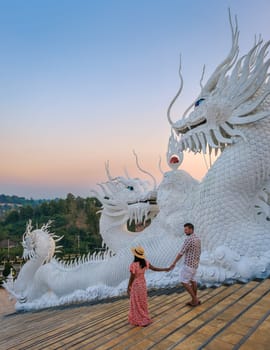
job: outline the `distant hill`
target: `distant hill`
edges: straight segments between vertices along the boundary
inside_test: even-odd
[[[42,199],[35,200],[31,198],[32,199],[28,199],[14,195],[10,196],[11,195],[0,194],[0,218],[4,216],[9,210],[23,206],[28,205],[32,206],[36,206],[48,200]]]
[[[22,205],[30,204],[31,205],[36,205],[49,200],[43,199],[37,199],[37,200],[30,198],[32,199],[26,199],[25,197],[21,197],[14,195],[11,196],[11,195],[0,194],[0,203],[6,203]]]

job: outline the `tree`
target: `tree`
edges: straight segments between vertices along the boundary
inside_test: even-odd
[[[65,236],[58,245],[62,245],[63,254],[70,253],[78,253],[85,254],[92,251],[96,248],[101,246],[101,237],[99,233],[99,216],[97,212],[101,207],[101,203],[95,198],[83,198],[79,197],[75,198],[70,192],[65,199],[59,199],[48,201],[43,201],[39,204],[36,204],[32,206],[28,204],[19,208],[8,212],[0,222],[0,239],[9,238],[16,242],[21,242],[22,236],[25,231],[26,225],[29,219],[32,219],[33,227],[39,227],[51,220],[53,220],[50,231],[54,233],[58,236]],[[18,248],[14,248],[10,249],[10,256],[14,257],[17,255],[21,256],[22,252],[22,248],[20,244]],[[6,256],[6,251],[0,252],[0,259]],[[19,253],[17,249],[21,249]]]
[[[18,221],[19,219],[19,213],[18,211],[14,209],[15,210],[11,210],[8,214],[5,220],[5,221],[7,224],[10,223],[14,223]]]
[[[32,219],[34,211],[32,206],[28,205],[26,206],[21,208],[20,211],[20,220],[22,220],[29,221],[27,220]]]

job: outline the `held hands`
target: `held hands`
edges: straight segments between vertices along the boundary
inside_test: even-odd
[[[169,271],[173,270],[174,269],[176,264],[174,263],[169,267]]]
[[[172,270],[173,268],[174,270],[175,264],[175,263],[169,266],[169,267],[164,269],[164,271],[168,272]]]

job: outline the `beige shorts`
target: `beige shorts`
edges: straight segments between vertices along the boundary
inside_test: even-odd
[[[195,281],[195,277],[197,269],[189,267],[190,266],[184,265],[183,266],[180,273],[180,282],[183,283],[190,283],[191,281]]]

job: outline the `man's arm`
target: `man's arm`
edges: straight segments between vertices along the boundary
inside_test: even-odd
[[[173,263],[171,264],[170,269],[173,269],[178,261],[180,260],[183,255],[183,253],[179,252],[181,253],[178,253]]]
[[[170,267],[170,270],[174,268],[176,264],[181,258],[185,253],[188,248],[189,242],[186,238],[181,248],[179,253],[177,255],[174,261]]]

